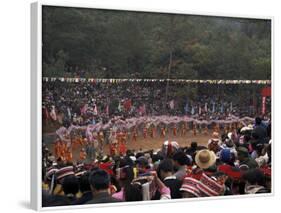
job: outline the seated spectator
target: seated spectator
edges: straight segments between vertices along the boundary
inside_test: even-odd
[[[136,162],[136,166],[138,173],[138,175],[144,175],[151,170],[150,169],[149,163],[146,157],[144,156],[140,156],[142,157],[137,158]]]
[[[46,193],[48,192],[43,191],[42,194],[42,207],[52,207],[61,206],[70,205],[71,203],[68,198],[64,197],[66,196],[57,195],[53,195]]]
[[[115,172],[116,174],[116,178],[119,182],[121,189],[120,191],[113,194],[112,197],[120,200],[125,201],[124,192],[124,188],[131,183],[134,177],[134,173],[133,168],[131,165],[131,161],[128,161],[128,159],[122,159],[120,162],[119,166],[116,170]]]
[[[160,175],[160,178],[166,186],[170,188],[171,194],[171,198],[173,199],[182,197],[180,192],[179,190],[181,186],[182,182],[181,181],[177,179],[175,175],[173,175],[173,163],[171,159],[166,159],[162,161],[161,162],[158,167],[158,171]]]
[[[190,160],[187,156],[183,151],[177,151],[173,156],[173,163],[176,170],[176,173],[174,175],[178,180],[182,181],[185,176],[186,176],[187,166],[188,165],[190,165]]]
[[[74,204],[80,205],[78,204],[84,204],[89,201],[92,200],[92,193],[89,181],[89,177],[90,173],[88,172],[86,172],[80,177],[79,184],[80,191],[82,194],[83,195],[74,202]]]
[[[75,175],[69,175],[63,179],[62,185],[63,193],[64,191],[64,196],[68,199],[70,203],[74,203],[76,200],[77,199],[76,194],[78,193],[79,189],[79,184],[78,180]]]
[[[226,189],[225,182],[227,178],[228,177],[224,174],[220,172],[218,172],[214,174],[210,176],[209,176],[205,173],[203,173],[203,174],[197,186],[197,187],[199,190],[202,197],[204,197],[219,196],[224,195]]]
[[[217,132],[213,132],[212,137],[213,138],[209,139],[207,145],[209,150],[214,151],[212,152],[217,153],[220,149],[220,147],[222,143],[220,139],[219,138],[219,133]]]
[[[207,169],[213,166],[215,166],[216,160],[216,156],[214,152],[206,149],[198,151],[195,157],[195,162],[198,167],[202,169]]]
[[[121,201],[114,198],[109,194],[110,178],[109,174],[105,171],[99,169],[94,171],[90,174],[89,179],[91,190],[94,198],[86,203],[87,204],[106,203],[119,202]]]
[[[218,165],[218,171],[222,172],[227,175],[228,175],[229,178],[235,181],[238,181],[241,177],[241,173],[239,168],[235,167],[234,163],[235,159],[235,155],[232,153],[230,149],[222,149],[220,153],[220,160],[222,164],[220,165]]]
[[[171,199],[171,196],[170,189],[160,180],[155,171],[153,171],[149,172],[150,176],[145,176],[134,179],[131,184],[127,185],[124,190],[125,198],[126,201],[134,201],[151,200],[152,198],[155,194],[157,190],[160,192],[160,200]]]
[[[245,165],[250,169],[253,169],[258,167],[258,165],[256,161],[250,157],[248,149],[245,147],[241,146],[237,148],[238,158],[238,159],[240,162],[240,166]]]
[[[260,169],[252,169],[244,173],[243,178],[246,182],[245,187],[245,193],[248,194],[253,194],[266,193],[270,192],[266,187],[266,180],[265,176]]]
[[[199,189],[198,188],[199,180],[196,179],[191,177],[185,177],[183,181],[182,185],[180,189],[181,194],[182,192],[182,197],[185,198],[201,197],[201,193]]]

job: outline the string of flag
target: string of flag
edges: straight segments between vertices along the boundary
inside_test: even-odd
[[[134,82],[167,82],[167,81],[175,83],[184,83],[205,84],[260,84],[267,85],[271,84],[271,80],[201,80],[181,79],[114,79],[94,78],[74,78],[54,77],[43,77],[43,82],[52,82],[56,81],[72,83],[88,83],[86,82],[93,83],[113,83]]]

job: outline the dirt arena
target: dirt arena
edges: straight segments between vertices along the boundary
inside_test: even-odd
[[[202,145],[206,145],[208,140],[211,136],[213,131],[209,131],[207,135],[202,133],[197,133],[195,137],[193,134],[193,130],[192,132],[190,131],[184,136],[179,135],[175,136],[171,134],[165,138],[163,137],[158,136],[152,139],[149,135],[145,140],[142,135],[141,135],[137,137],[137,141],[127,141],[127,149],[136,150],[142,149],[144,151],[153,149],[154,150],[160,149],[162,145],[165,140],[177,141],[181,147],[183,147],[190,146],[191,142],[195,141],[199,144]],[[79,159],[79,151],[83,147],[79,146],[74,150],[73,151],[73,160],[75,161]],[[47,147],[53,152],[54,145],[51,141],[51,143],[47,143]],[[103,151],[104,149],[104,154],[109,154],[109,145],[105,145]]]

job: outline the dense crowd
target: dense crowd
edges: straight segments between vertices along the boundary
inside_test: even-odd
[[[246,88],[241,88],[236,85],[228,85],[221,88],[214,85],[194,85],[194,87],[185,87],[185,84],[171,83],[167,89],[167,84],[162,82],[134,82],[112,83],[90,82],[68,83],[57,80],[53,82],[44,82],[42,91],[43,97],[42,104],[43,102],[43,118],[46,123],[58,122],[62,124],[65,122],[76,123],[80,125],[94,124],[100,121],[105,122],[115,116],[122,116],[126,118],[146,115],[148,116],[171,115],[178,116],[187,115],[204,119],[223,119],[230,114],[240,117],[247,116],[254,117],[260,110],[259,90],[257,87],[254,95]],[[233,92],[239,93],[239,98],[233,96]],[[192,95],[190,91],[196,89],[196,93]],[[268,97],[268,106],[270,109],[270,100]]]
[[[43,206],[57,206],[136,201],[177,199],[184,198],[221,196],[266,193],[271,193],[271,124],[264,122],[261,118],[257,117],[252,125],[236,128],[226,134],[214,132],[211,138],[206,142],[206,146],[199,146],[196,142],[192,142],[189,147],[180,147],[176,141],[165,141],[158,150],[128,150],[120,155],[106,155],[94,157],[91,161],[68,161],[56,156],[43,146],[42,202]]]

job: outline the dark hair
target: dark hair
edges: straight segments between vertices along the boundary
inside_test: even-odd
[[[191,148],[196,149],[198,145],[197,142],[192,142],[191,144]]]
[[[259,156],[262,155],[262,152],[264,148],[264,144],[258,143],[257,145],[256,143],[255,149],[257,152],[257,153]]]
[[[159,152],[155,154],[152,154],[151,159],[152,157],[152,162],[154,163],[160,160],[163,160],[164,158],[163,154],[160,152]]]
[[[79,182],[76,176],[75,175],[72,175],[65,177],[62,182],[62,188],[64,192],[65,196],[67,194],[74,194],[74,196],[77,192],[78,194],[79,188]]]
[[[254,139],[256,140],[259,139],[259,134],[254,130],[252,133],[253,140]]]
[[[142,201],[142,186],[138,184],[130,184],[126,186],[124,190],[125,200],[128,201]]]
[[[228,138],[228,135],[224,133],[224,134],[221,135],[221,140],[224,141]]]
[[[259,117],[256,117],[255,119],[255,123],[258,125],[260,125],[262,121],[263,120]]]
[[[124,187],[124,196],[126,201],[142,201],[143,199],[142,194],[143,196],[142,189],[142,184],[146,183],[147,182],[144,178],[143,180],[140,180],[134,183],[129,184]]]
[[[118,193],[121,189],[121,187],[119,182],[116,178],[115,176],[110,176],[110,180],[111,184],[115,186]]]
[[[244,135],[244,139],[245,143],[248,143],[251,139],[251,135]]]
[[[126,152],[126,155],[129,156],[134,156],[134,154],[132,150],[128,149]]]
[[[247,181],[251,184],[253,185],[256,184],[263,186],[265,186],[265,176],[260,169],[251,169],[244,173],[243,178],[243,179]]]
[[[89,177],[89,182],[92,187],[97,190],[101,190],[109,188],[110,181],[110,177],[108,173],[106,171],[99,169],[97,169],[92,172]]]
[[[173,172],[173,163],[171,159],[166,159],[162,161],[161,161],[158,167],[159,172],[160,171],[167,172]]]
[[[82,175],[79,182],[80,190],[82,193],[88,191],[90,191],[91,190],[89,181],[89,177],[90,173],[88,172],[86,172],[86,173]]]
[[[44,207],[57,206],[61,206],[70,205],[71,203],[65,196],[55,195],[51,195],[44,191],[42,193],[42,206]]]
[[[144,156],[144,153],[140,152],[139,151],[136,155],[136,159],[137,158]]]
[[[173,156],[173,160],[177,162],[181,165],[188,165],[190,164],[190,160],[189,159],[183,151],[177,151]]]

